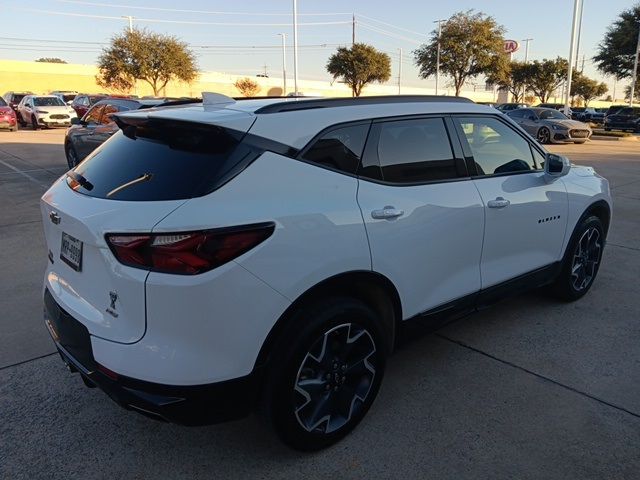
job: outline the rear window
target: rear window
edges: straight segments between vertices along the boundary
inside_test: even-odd
[[[20,103],[21,101],[27,94],[14,94],[12,98],[12,102],[16,104]]]
[[[93,197],[132,201],[152,201],[186,199],[210,193],[229,179],[244,165],[256,158],[256,149],[240,142],[244,133],[219,127],[173,122],[175,123],[150,126],[125,127],[125,132],[119,131],[73,170],[85,179],[84,186],[68,176],[67,183],[76,191]]]

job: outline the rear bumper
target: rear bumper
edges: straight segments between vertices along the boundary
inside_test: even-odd
[[[260,382],[260,375],[255,371],[245,377],[210,384],[189,386],[161,384],[139,380],[112,372],[94,360],[90,336],[86,328],[58,305],[48,290],[45,290],[44,300],[45,308],[45,322],[62,359],[71,371],[79,373],[87,386],[100,388],[113,400],[122,407],[156,419],[189,426],[212,424],[245,417],[254,409]]]

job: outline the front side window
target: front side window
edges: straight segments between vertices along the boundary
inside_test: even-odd
[[[537,170],[530,145],[525,139],[505,124],[493,117],[479,118],[461,118],[457,119],[461,127],[474,160],[478,175],[488,175],[512,173]]]
[[[100,121],[103,109],[104,109],[104,105],[96,105],[87,112],[83,119],[84,122],[88,124],[98,124]]]
[[[443,118],[425,118],[421,119],[384,122],[380,126],[379,138],[377,152],[383,180],[398,183],[419,183],[458,178],[458,173],[447,130]]]
[[[517,109],[508,112],[507,115],[512,118],[523,118],[525,113],[525,110],[523,109]]]
[[[310,148],[303,153],[301,159],[311,162],[333,169],[350,174],[355,174],[360,160],[370,125],[370,123],[341,127],[330,131],[323,135],[312,144]]]
[[[119,109],[115,106],[109,104],[104,107],[101,119],[101,123],[106,125],[110,123],[114,120],[112,118],[113,114],[118,113]]]

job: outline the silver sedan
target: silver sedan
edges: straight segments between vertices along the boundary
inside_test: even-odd
[[[542,144],[553,143],[584,143],[589,139],[592,134],[592,130],[587,124],[570,119],[558,110],[547,108],[522,108],[505,113]]]

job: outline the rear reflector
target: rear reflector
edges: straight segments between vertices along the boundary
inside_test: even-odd
[[[275,226],[273,222],[202,231],[159,234],[106,234],[106,240],[116,258],[122,263],[129,266],[158,272],[189,275],[199,274],[213,269],[245,253],[264,241],[273,233]]]

